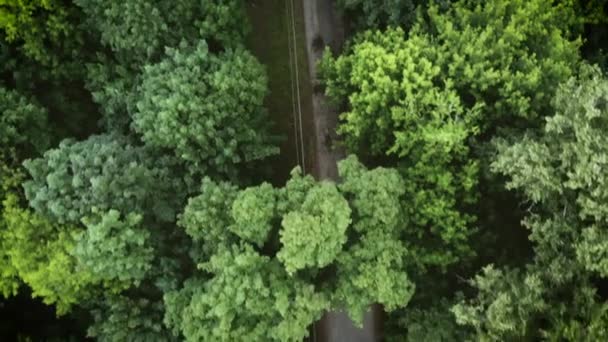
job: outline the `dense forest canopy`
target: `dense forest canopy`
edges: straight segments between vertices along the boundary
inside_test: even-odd
[[[286,183],[277,185],[263,166],[281,151],[273,120],[266,105],[272,65],[263,65],[249,48],[246,2],[239,0],[73,0],[0,0],[0,287],[1,309],[32,297],[77,328],[30,336],[28,331],[16,331],[6,339],[61,340],[89,337],[102,341],[300,341],[310,336],[311,326],[328,311],[344,311],[357,326],[371,305],[380,304],[386,313],[383,328],[386,341],[535,340],[600,341],[608,339],[608,85],[605,35],[608,31],[606,0],[336,0],[333,4],[346,18],[348,39],[341,52],[327,50],[318,64],[321,89],[341,116],[336,131],[349,156],[338,162],[339,180],[318,180],[295,167]]]

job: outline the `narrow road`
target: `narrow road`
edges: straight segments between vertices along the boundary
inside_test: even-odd
[[[318,84],[317,73],[317,62],[321,57],[325,46],[329,46],[335,54],[340,51],[344,40],[344,30],[342,20],[334,9],[332,0],[287,0],[300,2],[303,6],[304,19],[310,78],[314,84]],[[335,132],[339,113],[330,106],[325,96],[317,87],[313,86],[312,101],[313,120],[315,129],[316,163],[314,170],[317,179],[325,179],[338,180],[337,161],[345,158],[345,151],[333,144],[339,140]],[[381,340],[382,308],[375,304],[365,316],[362,330],[355,327],[347,315],[342,312],[329,312],[315,325],[312,342],[373,342]]]
[[[308,56],[310,78],[314,84],[318,85],[317,72],[317,62],[321,57],[325,46],[329,46],[334,52],[340,51],[343,43],[344,37],[341,19],[335,11],[331,0],[295,0],[302,3],[303,9],[306,38],[306,49]],[[336,162],[344,158],[345,152],[334,144],[338,140],[335,131],[338,119],[338,113],[329,106],[323,93],[317,87],[313,86],[312,101],[313,119],[316,139],[315,144],[317,148],[315,174],[320,179],[330,179],[337,180],[338,176]]]
[[[289,171],[298,164],[308,173],[312,173],[318,179],[338,180],[337,161],[344,158],[345,152],[334,144],[339,140],[335,132],[339,114],[329,105],[318,84],[316,66],[325,46],[329,46],[335,53],[340,52],[344,38],[341,18],[334,12],[332,0],[251,0],[246,2],[248,15],[253,28],[248,40],[248,46],[260,61],[267,67],[270,93],[265,102],[272,120],[276,123],[275,132],[287,136],[281,145],[281,154],[269,162],[274,172],[273,183],[281,187],[289,176]],[[309,342],[373,342],[381,340],[378,328],[381,324],[381,310],[377,305],[365,317],[363,330],[355,327],[345,313],[329,312],[313,327]]]
[[[312,89],[309,77],[303,17],[301,4],[297,1],[287,0],[251,0],[245,2],[251,28],[247,43],[250,50],[266,68],[269,82],[269,94],[265,100],[265,105],[274,124],[274,133],[286,138],[280,144],[281,153],[268,161],[265,166],[272,168],[274,186],[283,186],[293,168],[298,165],[307,173],[314,173],[315,156],[313,119],[311,97]]]

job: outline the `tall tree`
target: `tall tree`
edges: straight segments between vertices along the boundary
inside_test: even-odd
[[[330,308],[347,310],[352,319],[360,324],[364,313],[371,303],[382,303],[388,311],[407,305],[415,287],[408,278],[407,269],[411,261],[406,257],[408,248],[397,237],[403,229],[404,215],[399,198],[403,195],[402,180],[395,170],[379,168],[369,171],[352,156],[338,164],[343,183],[317,182],[295,169],[286,185],[278,189],[266,184],[241,190],[224,183],[204,181],[201,195],[190,199],[179,222],[193,241],[193,260],[199,267],[180,289],[167,292],[164,297],[166,308],[165,321],[175,333],[189,341],[228,339],[242,341],[265,339],[277,341],[297,341],[308,335],[308,327]]]
[[[542,117],[551,111],[550,100],[559,82],[568,78],[579,59],[578,54],[579,41],[569,37],[570,22],[561,16],[568,8],[555,6],[545,0],[525,1],[499,0],[475,4],[466,1],[453,4],[447,12],[441,12],[436,4],[427,10],[428,22],[420,19],[407,36],[400,28],[383,31],[368,31],[358,35],[344,54],[335,58],[326,52],[321,64],[326,93],[346,110],[341,115],[339,130],[348,149],[370,159],[388,160],[399,167],[404,177],[407,194],[406,198],[411,217],[409,223],[418,234],[405,238],[418,240],[420,267],[445,267],[466,259],[472,254],[468,239],[474,230],[475,217],[469,214],[470,207],[478,199],[476,187],[479,177],[479,168],[487,161],[479,152],[481,143],[496,135],[518,132],[539,125]]]
[[[211,53],[205,40],[193,46],[181,43],[179,49],[167,49],[167,57],[162,62],[145,67],[138,93],[137,109],[133,117],[135,131],[141,134],[144,142],[150,145],[173,150],[176,156],[186,161],[195,172],[213,175],[233,175],[237,165],[254,160],[261,159],[278,152],[268,130],[269,126],[263,103],[267,90],[266,78],[263,68],[252,55],[243,49],[229,50],[217,55]]]
[[[453,308],[459,323],[476,328],[478,338],[494,340],[533,338],[538,339],[581,341],[604,340],[608,335],[608,303],[600,288],[608,275],[608,193],[605,186],[608,163],[608,139],[604,133],[608,126],[608,81],[597,68],[584,67],[578,80],[573,78],[560,88],[554,100],[556,114],[548,118],[541,136],[531,136],[511,144],[504,142],[499,144],[499,157],[492,166],[494,171],[509,176],[508,188],[520,191],[529,203],[529,216],[522,222],[530,231],[530,239],[534,245],[534,256],[527,264],[517,268],[488,266],[470,282],[478,291],[477,296]]]

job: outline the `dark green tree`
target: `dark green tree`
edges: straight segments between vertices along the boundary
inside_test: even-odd
[[[179,164],[171,157],[167,157],[151,149],[134,145],[127,138],[117,135],[95,135],[83,141],[65,140],[57,148],[49,150],[40,158],[29,160],[24,163],[32,178],[24,183],[25,194],[30,204],[38,213],[61,223],[79,223],[81,219],[97,212],[104,212],[115,209],[125,214],[144,214],[162,221],[169,222],[173,220],[186,195],[184,180],[179,178]]]
[[[158,1],[142,0],[121,1],[117,0],[76,0],[75,3],[82,8],[87,17],[88,24],[100,34],[101,42],[115,53],[118,59],[128,64],[156,62],[163,54],[166,47],[177,47],[182,40],[194,42],[200,39],[207,39],[212,41],[220,47],[239,45],[248,29],[243,5],[241,0],[220,0],[200,1],[180,0],[176,1],[162,0]]]
[[[339,10],[346,15],[347,19],[352,23],[355,29],[380,28],[385,28],[388,26],[397,27],[401,27],[407,30],[413,26],[416,21],[418,10],[424,11],[431,1],[425,0],[337,0],[336,5]],[[434,0],[434,3],[438,4],[443,8],[448,8],[450,0]]]
[[[13,150],[16,155],[14,157],[20,159],[30,157],[43,152],[48,148],[51,142],[51,134],[48,124],[48,111],[33,100],[29,99],[15,91],[0,86],[0,147],[1,153],[7,157],[9,150]]]
[[[179,49],[167,49],[167,57],[158,64],[146,66],[138,92],[137,109],[133,116],[133,124],[135,131],[141,134],[144,142],[152,146],[172,149],[177,157],[186,161],[195,172],[213,175],[233,175],[238,165],[278,153],[268,130],[268,120],[262,103],[267,92],[266,77],[263,68],[251,54],[242,49],[230,50],[217,55],[211,53],[205,41],[200,41],[195,47],[182,43]]]

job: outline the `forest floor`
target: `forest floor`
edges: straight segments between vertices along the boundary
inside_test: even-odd
[[[251,25],[251,31],[247,41],[248,47],[266,68],[269,79],[269,94],[264,101],[274,125],[274,132],[286,138],[280,145],[281,153],[270,161],[273,172],[275,185],[283,185],[288,178],[290,170],[297,165],[302,165],[306,173],[310,173],[314,170],[315,160],[315,138],[312,108],[312,92],[306,46],[303,10],[301,1],[271,0],[254,0],[246,2],[247,11]]]

